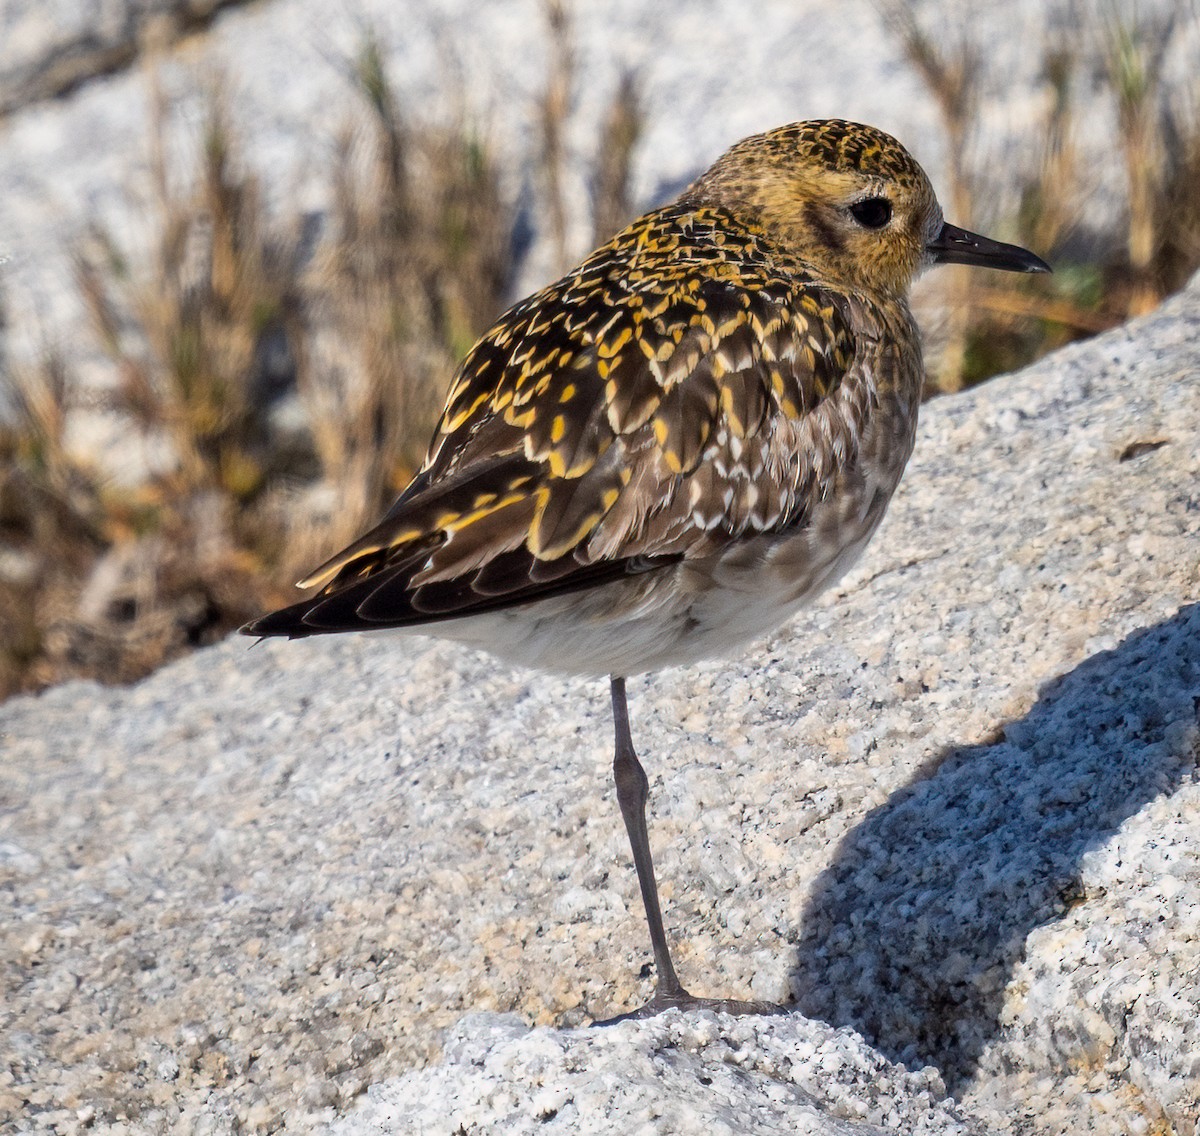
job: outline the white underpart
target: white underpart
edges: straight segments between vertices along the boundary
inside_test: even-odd
[[[857,493],[841,494],[815,510],[809,525],[795,535],[752,537],[720,556],[626,579],[608,585],[497,612],[425,626],[419,632],[468,644],[520,665],[563,674],[627,676],[727,654],[775,630],[824,589],[838,580],[858,559],[882,517],[890,486],[877,496],[874,485],[864,485]]]

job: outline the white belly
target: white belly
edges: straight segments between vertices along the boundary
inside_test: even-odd
[[[515,608],[421,627],[421,632],[479,647],[501,658],[536,669],[568,674],[628,676],[726,654],[778,628],[817,594],[840,578],[861,554],[882,517],[887,497],[875,494],[869,507],[820,512],[802,532],[787,536],[764,536],[745,541],[719,557],[675,566]]]

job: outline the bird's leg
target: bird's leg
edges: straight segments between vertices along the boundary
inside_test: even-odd
[[[647,1018],[672,1007],[708,1009],[733,1014],[768,1014],[782,1012],[784,1008],[771,1003],[695,997],[682,987],[674,969],[663,924],[646,823],[645,810],[648,794],[648,780],[633,747],[629,724],[624,677],[612,677],[611,688],[615,728],[614,774],[618,800],[629,837],[655,958],[656,986],[654,997],[640,1009],[596,1024],[607,1025],[630,1019]]]
[[[687,1001],[690,997],[680,984],[673,965],[663,924],[647,829],[645,810],[648,794],[648,779],[633,747],[629,724],[624,677],[612,677],[611,690],[615,730],[615,751],[613,767],[618,800],[630,842],[655,958],[656,982],[655,1002],[662,1001],[666,1005]]]

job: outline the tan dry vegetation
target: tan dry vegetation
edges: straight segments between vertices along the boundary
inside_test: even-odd
[[[1200,87],[1193,83],[1176,90],[1167,80],[1164,63],[1172,34],[1191,9],[1188,0],[1179,0],[1164,18],[1154,19],[1112,5],[1098,11],[1082,8],[1070,32],[1043,46],[1044,118],[1031,133],[1041,152],[1040,166],[1023,187],[1016,216],[980,219],[978,180],[965,157],[980,152],[976,136],[983,47],[974,41],[966,21],[951,29],[927,27],[912,0],[876,0],[879,11],[932,96],[951,144],[947,211],[957,222],[1034,249],[1054,266],[1054,276],[983,278],[940,271],[921,292],[922,323],[938,328],[930,363],[929,394],[956,390],[1018,368],[1072,340],[1095,334],[1147,311],[1184,284],[1200,262]],[[1084,167],[1076,143],[1079,89],[1093,80],[1088,60],[1103,59],[1104,87],[1114,115],[1126,187],[1124,233],[1089,229],[1090,172]]]
[[[115,378],[106,406],[130,441],[165,455],[135,488],[117,487],[66,448],[66,423],[79,397],[78,384],[54,356],[12,379],[14,414],[0,430],[0,611],[6,631],[0,647],[0,696],[76,676],[129,682],[185,650],[221,637],[289,592],[291,581],[381,510],[417,469],[453,364],[501,308],[508,284],[511,217],[499,193],[496,162],[485,140],[466,126],[422,127],[397,108],[375,40],[367,38],[352,71],[367,113],[339,138],[331,178],[331,207],[315,251],[306,251],[303,225],[268,217],[255,174],[222,98],[212,87],[195,179],[183,191],[171,184],[161,159],[167,115],[160,106],[153,144],[155,226],[150,265],[131,265],[109,232],[97,225],[76,248],[77,284]],[[280,421],[280,404],[289,398],[301,408],[302,426]]]

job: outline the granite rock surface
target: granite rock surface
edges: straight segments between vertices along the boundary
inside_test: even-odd
[[[6,0],[0,7],[0,116],[12,114],[40,101],[63,96],[96,79],[132,67],[143,52],[168,45],[180,37],[208,25],[219,10],[244,0],[86,0]]]
[[[798,1017],[737,1019],[703,1012],[685,1015],[673,1011],[655,1020],[592,1030],[531,1031],[518,1019],[494,1015],[467,1015],[447,1037],[442,1063],[372,1088],[361,1108],[331,1127],[329,1136],[380,1136],[417,1131],[424,1136],[455,1136],[463,1132],[552,1134],[669,1133],[721,1136],[880,1136],[889,1131],[921,1136],[966,1136],[985,1132],[944,1099],[945,1088],[934,1069],[908,1074],[890,1065],[850,1030],[835,1030]]]
[[[0,705],[0,1127],[21,1132],[253,1132],[378,1131],[387,1093],[452,1118],[460,1100],[492,1099],[511,1070],[513,1117],[571,1097],[600,1109],[645,1108],[639,1132],[678,1132],[679,1077],[727,1095],[688,1098],[714,1118],[769,1100],[795,1119],[821,1110],[853,1132],[809,1086],[826,1057],[860,1124],[876,1124],[878,1098],[852,1094],[876,1077],[901,1109],[935,1109],[938,1129],[1041,1133],[1196,1132],[1200,1069],[1200,284],[1147,317],[972,392],[928,405],[907,479],[864,561],[839,589],[742,657],[640,679],[629,687],[635,737],[651,778],[651,835],[682,979],[699,993],[788,1001],[796,1012],[783,1022],[667,1021],[597,1033],[578,1028],[639,1004],[650,992],[648,945],[611,784],[607,693],[601,685],[516,672],[449,644],[385,635],[251,645],[231,639],[122,690],[77,683]],[[570,1055],[602,1053],[607,1096],[579,1080]],[[658,1084],[649,1074],[656,1046],[681,1068]],[[729,1075],[728,1049],[752,1049],[745,1076]],[[515,1014],[530,1030],[471,1018],[478,1011]]]

